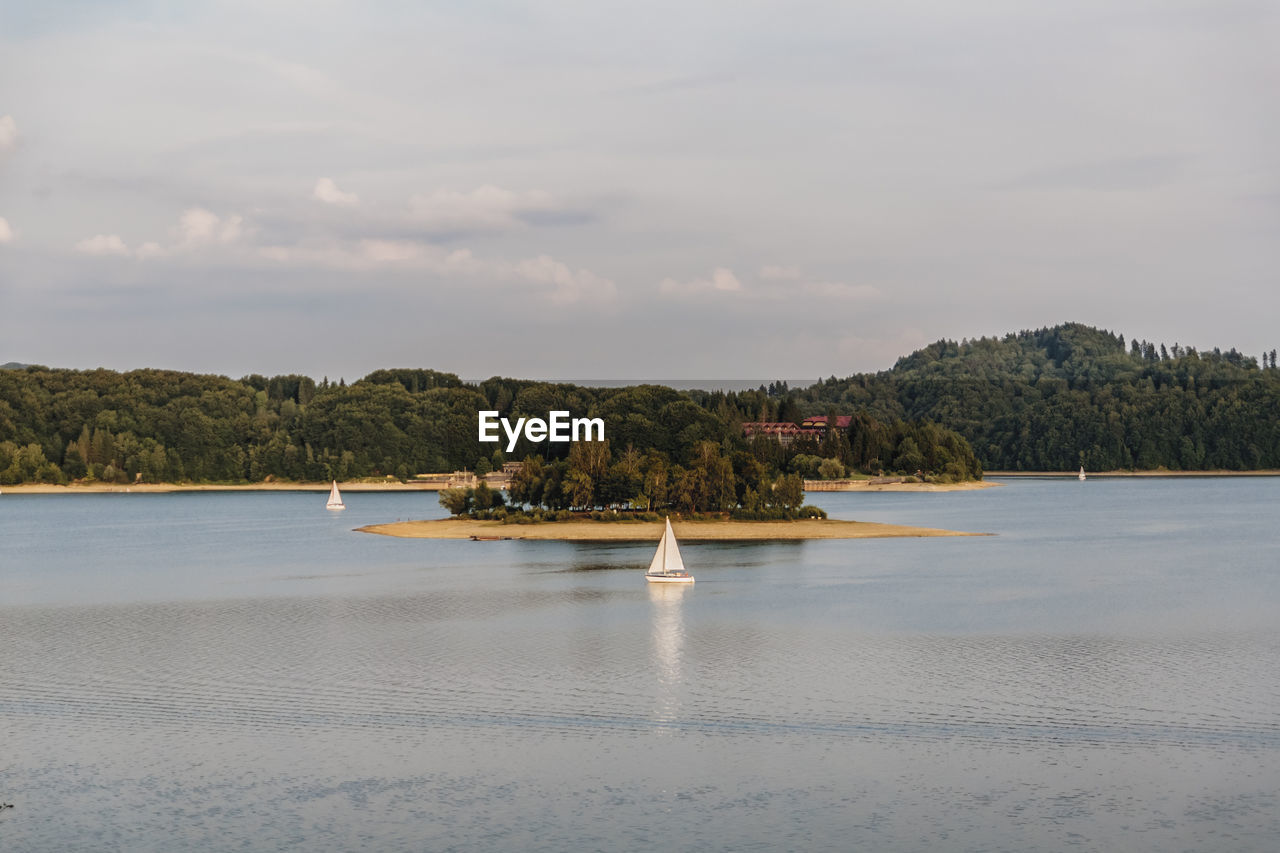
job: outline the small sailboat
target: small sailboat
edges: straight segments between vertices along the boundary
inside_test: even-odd
[[[329,510],[345,510],[345,505],[335,480],[333,481],[326,508]]]
[[[1078,476],[1078,480],[1082,481],[1086,480],[1086,473],[1082,465],[1079,470]]]
[[[666,519],[665,530],[646,575],[646,580],[650,582],[693,583],[695,578],[686,570],[681,557],[676,538],[673,532],[669,519]]]

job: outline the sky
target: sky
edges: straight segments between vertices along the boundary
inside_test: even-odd
[[[1252,0],[764,2],[424,2],[52,0],[28,4],[0,2],[0,360],[76,368],[164,368],[230,375],[295,373],[352,380],[381,367],[428,367],[472,378],[795,378],[881,370],[925,344],[1079,322],[1158,342],[1259,353],[1280,346],[1280,109],[1280,5]]]

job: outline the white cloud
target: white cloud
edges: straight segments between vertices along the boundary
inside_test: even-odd
[[[0,244],[6,244],[12,241],[13,237],[13,232],[11,226],[5,218],[0,217]]]
[[[328,204],[343,206],[353,206],[359,204],[359,200],[356,194],[340,190],[332,179],[323,176],[317,182],[313,191],[313,197]]]
[[[553,288],[549,296],[551,301],[564,304],[582,301],[609,300],[616,296],[616,289],[613,282],[584,269],[573,271],[565,264],[546,255],[539,256],[518,262],[513,268],[514,276],[536,283],[549,285]]]
[[[446,249],[426,242],[411,240],[366,239],[354,244],[336,245],[329,243],[263,247],[258,251],[261,257],[283,265],[367,271],[391,268],[420,272],[443,277],[464,277],[470,280],[490,283],[515,282],[535,285],[540,293],[553,303],[608,302],[617,296],[616,286],[611,280],[584,269],[575,269],[546,254],[513,262],[475,257],[469,249]]]
[[[209,211],[202,208],[192,208],[185,211],[180,218],[178,225],[173,231],[177,249],[193,249],[216,244],[229,244],[237,241],[241,237],[242,216],[232,214],[224,219]]]
[[[660,291],[665,294],[688,295],[710,292],[731,293],[741,293],[743,289],[741,282],[732,271],[724,267],[718,267],[712,271],[710,277],[695,279],[686,282],[682,282],[672,278],[666,278],[660,284]]]
[[[558,206],[549,194],[539,191],[518,193],[488,184],[466,193],[442,190],[429,195],[416,195],[410,199],[410,210],[415,221],[427,228],[441,230],[496,230],[524,226],[523,216],[556,211]]]
[[[0,118],[0,153],[4,153],[16,147],[17,139],[18,135],[16,123],[11,115],[5,115]]]
[[[722,267],[717,268],[707,277],[683,281],[668,277],[659,284],[659,291],[666,295],[684,297],[717,293],[733,295],[738,298],[754,301],[777,301],[801,296],[822,299],[844,301],[865,301],[878,298],[883,294],[875,286],[812,279],[804,275],[800,269],[794,267],[766,266],[759,271],[757,279],[744,284],[730,269]]]
[[[75,246],[75,250],[85,254],[101,256],[128,256],[130,251],[120,236],[114,234],[106,235],[100,234],[79,241]]]
[[[118,234],[101,234],[79,241],[75,246],[76,251],[86,254],[101,256],[125,256],[145,260],[200,250],[209,247],[227,247],[240,241],[243,236],[243,218],[235,214],[222,217],[202,208],[190,208],[181,215],[177,224],[170,229],[171,242],[167,245],[148,240],[132,251]]]
[[[380,240],[363,240],[360,245],[363,257],[374,264],[384,264],[411,263],[424,261],[434,252],[427,251],[434,248],[412,241]]]

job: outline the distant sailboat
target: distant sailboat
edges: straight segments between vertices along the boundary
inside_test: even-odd
[[[345,506],[341,495],[337,486],[336,481],[333,481],[332,486],[326,506],[327,510],[344,510]]]
[[[693,583],[695,578],[685,569],[669,519],[667,519],[664,532],[646,575],[646,581],[654,582]]]
[[[1078,480],[1082,481],[1086,480],[1086,475],[1083,466],[1079,469]]]

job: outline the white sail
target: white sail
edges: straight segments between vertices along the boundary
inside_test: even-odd
[[[1078,479],[1082,481],[1086,479],[1085,469],[1081,467],[1078,474]]]
[[[676,538],[671,527],[669,519],[667,519],[665,529],[648,571],[649,574],[662,574],[676,572],[683,572],[685,568],[679,550]]]
[[[341,510],[346,509],[335,480],[333,481],[326,508],[332,510]]]

